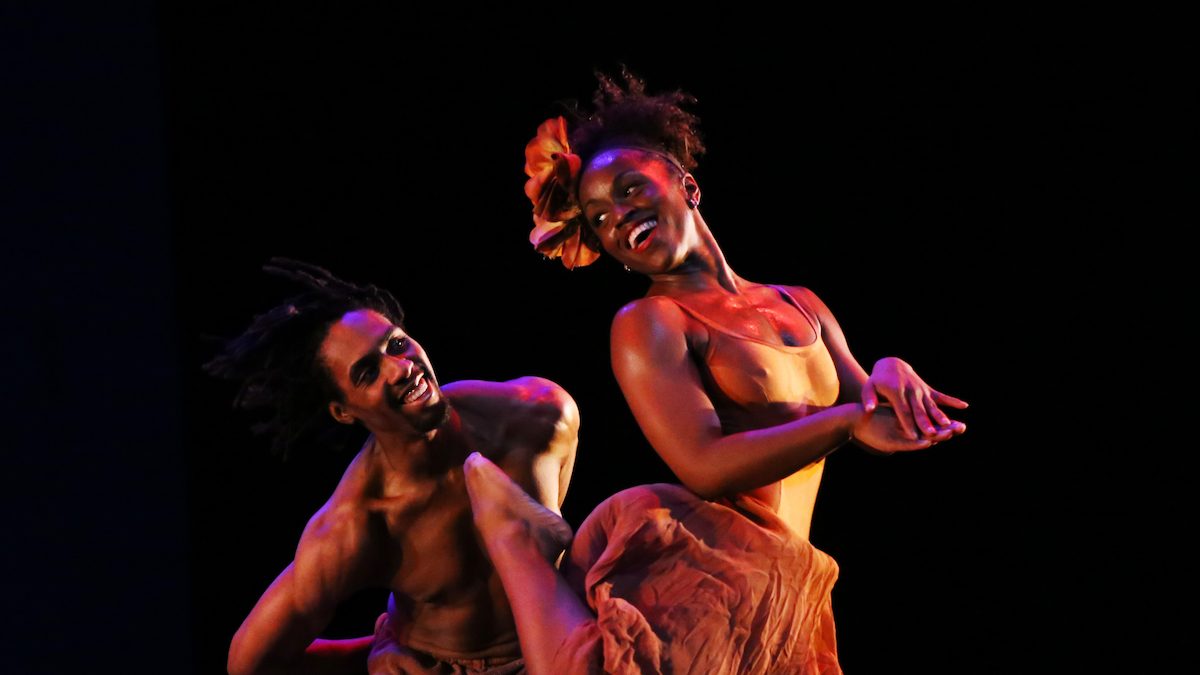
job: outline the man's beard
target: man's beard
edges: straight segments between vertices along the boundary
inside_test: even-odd
[[[443,395],[435,405],[433,409],[429,410],[423,419],[414,424],[418,431],[422,433],[427,433],[437,429],[449,421],[451,408],[448,401]]]

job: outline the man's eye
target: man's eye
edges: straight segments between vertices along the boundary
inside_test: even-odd
[[[370,383],[375,379],[378,373],[378,368],[372,366],[361,371],[358,378],[357,383],[359,385]]]
[[[388,342],[386,351],[388,355],[400,355],[406,350],[407,344],[407,339],[399,336],[391,338]]]

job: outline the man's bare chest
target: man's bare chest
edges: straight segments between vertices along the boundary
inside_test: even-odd
[[[491,567],[484,554],[474,526],[469,499],[462,481],[461,470],[454,470],[442,484],[424,494],[413,495],[393,505],[382,515],[385,527],[383,547],[387,561],[387,573],[391,590],[417,603],[454,604],[466,597],[476,594],[485,588]]]

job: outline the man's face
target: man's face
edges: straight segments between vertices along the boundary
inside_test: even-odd
[[[424,434],[437,428],[446,418],[448,407],[423,349],[399,327],[374,310],[362,309],[349,312],[330,328],[320,348],[319,355],[344,398],[341,402],[331,402],[330,410],[335,419],[344,423],[361,422],[374,433]]]

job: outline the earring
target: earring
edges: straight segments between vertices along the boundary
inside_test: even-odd
[[[698,201],[693,198],[688,198],[685,203],[689,209],[694,209],[698,206]]]
[[[631,268],[627,265],[622,266],[624,267],[625,272],[632,272]]]

